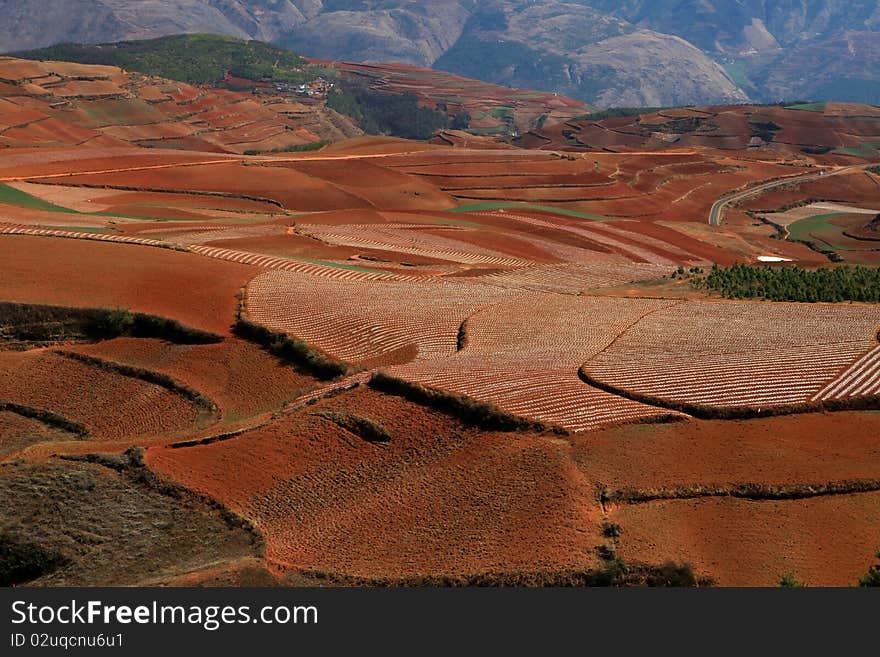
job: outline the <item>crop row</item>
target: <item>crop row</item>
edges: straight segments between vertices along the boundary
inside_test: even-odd
[[[341,266],[336,267],[274,256],[209,246],[196,245],[188,248],[191,252],[210,257],[273,270],[299,273],[336,280],[359,281],[415,281],[420,279],[416,277],[385,273],[364,271]]]
[[[655,300],[573,297],[554,294],[528,294],[496,304],[472,315],[468,320],[466,346],[458,356],[440,361],[428,361],[392,368],[391,373],[402,378],[475,398],[517,415],[560,426],[572,431],[582,431],[617,423],[662,419],[670,416],[669,412],[601,391],[580,381],[577,374],[579,363],[608,347],[623,330],[649,313],[661,310],[674,302]]]
[[[672,265],[678,263],[641,246],[630,243],[632,239],[626,243],[609,235],[604,231],[591,228],[586,222],[576,226],[569,226],[555,223],[534,217],[504,213],[504,217],[513,218],[522,223],[560,231],[583,237],[609,248],[635,261],[640,261],[660,265]],[[653,246],[666,249],[665,243],[645,238],[640,241],[647,246]]]
[[[668,273],[668,268],[664,266],[634,263],[622,264],[599,262],[592,265],[565,264],[538,265],[488,274],[471,280],[483,281],[502,286],[537,291],[542,291],[566,294],[577,294],[586,288],[609,287],[637,281],[658,278]]]
[[[411,345],[418,346],[418,359],[435,358],[450,355],[456,351],[459,327],[468,316],[483,307],[511,297],[516,292],[492,286],[444,282],[427,282],[413,283],[390,280],[378,281],[307,276],[300,273],[275,270],[256,277],[247,288],[247,314],[252,321],[302,340],[337,358],[351,362],[357,362],[382,356]]]
[[[845,367],[863,351],[859,344],[833,344],[719,355],[704,354],[697,358],[671,354],[665,357],[657,354],[608,352],[587,363],[584,369],[590,377],[610,386],[643,396],[680,403],[719,407],[767,407],[797,405],[809,402],[837,371]]]
[[[490,403],[512,414],[559,426],[574,432],[590,430],[609,425],[637,421],[658,420],[671,416],[667,411],[626,399],[585,385],[578,377],[574,368],[528,367],[520,363],[485,362],[480,359],[468,359],[465,363],[457,358],[443,363],[430,362],[400,366],[391,370],[394,375],[428,386],[461,394],[483,402]]]
[[[163,241],[118,235],[89,233],[84,232],[37,228],[8,224],[1,224],[0,229],[0,234],[17,235],[47,236],[112,242],[159,247],[166,247],[170,246]]]
[[[880,313],[870,306],[851,306],[685,302],[645,316],[624,332],[608,348],[586,362],[582,369],[587,380],[608,389],[631,395],[636,399],[662,400],[676,408],[683,404],[717,408],[765,408],[804,405],[812,402],[875,394],[880,386],[880,348],[876,348],[876,334]]]
[[[844,399],[850,397],[880,395],[880,345],[857,360],[848,368],[825,387],[814,397],[814,401],[822,401],[834,399]]]
[[[437,236],[428,232],[433,226],[409,226],[345,225],[341,226],[309,225],[301,225],[296,228],[299,233],[318,239],[326,243],[343,246],[384,250],[468,264],[488,264],[506,266],[521,266],[530,264],[529,260],[509,256],[502,253],[453,239]]]
[[[43,409],[87,428],[95,439],[118,439],[139,436],[157,436],[192,426],[199,418],[199,409],[183,397],[160,386],[59,356],[42,352],[4,354],[0,362],[0,399],[26,406]]]

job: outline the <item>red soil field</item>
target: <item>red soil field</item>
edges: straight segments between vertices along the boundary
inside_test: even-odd
[[[801,111],[775,106],[712,107],[683,111],[665,110],[655,113],[626,117],[615,117],[595,121],[588,119],[572,120],[533,131],[528,137],[529,143],[538,144],[545,149],[572,149],[572,139],[585,148],[617,150],[661,150],[671,148],[707,148],[744,151],[748,150],[780,159],[795,157],[824,157],[802,150],[806,147],[823,147],[829,149],[855,147],[880,136],[878,122],[860,118],[872,115],[873,109],[862,105],[837,105],[822,112]],[[773,140],[768,144],[761,140],[754,146],[753,137],[767,133],[761,126],[776,126],[770,131]],[[826,159],[833,161],[838,157],[830,154]]]
[[[481,247],[466,239],[458,239],[459,235],[466,236],[471,232],[468,228],[455,227],[437,228],[432,226],[428,231],[423,225],[389,224],[379,226],[372,224],[364,226],[353,225],[343,226],[330,226],[301,224],[296,227],[297,233],[334,245],[383,250],[466,264],[487,264],[505,266],[524,266],[530,263],[529,259],[514,257],[494,248]],[[496,247],[501,245],[491,244]]]
[[[226,334],[234,320],[237,303],[236,293],[260,270],[253,267],[163,249],[66,239],[2,235],[0,239],[0,259],[3,263],[3,297],[9,301],[81,307],[125,307],[135,311],[172,318],[194,327]]]
[[[570,297],[554,294],[527,294],[491,306],[469,317],[466,326],[466,346],[453,357],[391,368],[392,373],[405,379],[462,394],[496,405],[514,414],[561,426],[572,431],[583,431],[610,424],[658,419],[670,413],[661,409],[640,404],[593,388],[578,379],[576,360],[582,355],[587,358],[608,348],[622,331],[642,317],[675,303],[661,300]]]
[[[200,345],[175,345],[161,340],[121,338],[92,345],[77,347],[75,351],[135,367],[163,373],[207,396],[218,405],[224,423],[235,423],[279,408],[286,402],[320,385],[316,380],[281,362],[253,344],[229,337],[220,344]]]
[[[35,444],[73,440],[78,439],[76,435],[47,425],[37,420],[9,411],[0,411],[0,460]]]
[[[24,406],[49,411],[86,427],[96,440],[118,440],[161,435],[193,427],[198,421],[200,412],[189,400],[160,386],[76,361],[51,353],[40,352],[18,353],[0,352],[0,399]]]
[[[75,175],[64,179],[65,184],[105,186],[144,191],[157,191],[174,192],[186,189],[227,194],[235,198],[270,199],[291,210],[304,211],[319,211],[340,208],[371,208],[369,201],[346,192],[324,181],[293,171],[276,167],[259,167],[236,164],[220,164],[208,167],[169,168],[156,170],[88,175]],[[241,190],[249,190],[244,195]]]
[[[339,359],[352,362],[372,361],[413,344],[418,345],[418,359],[440,358],[455,353],[459,327],[465,319],[478,310],[514,296],[517,292],[476,284],[427,282],[423,283],[385,282],[378,284],[365,281],[321,278],[296,273],[275,271],[264,274],[254,279],[247,287],[247,315],[253,321],[302,339]]]
[[[543,129],[509,145],[456,133],[425,144],[387,137],[363,137],[345,120],[293,101],[171,83],[111,69],[0,60],[0,183],[9,184],[0,219],[0,300],[83,307],[125,307],[223,334],[221,343],[195,346],[131,337],[62,348],[167,376],[217,403],[213,414],[165,388],[42,349],[0,353],[0,401],[47,410],[92,429],[88,441],[8,410],[0,410],[0,456],[41,466],[54,454],[118,453],[134,444],[146,448],[146,462],[157,474],[215,499],[254,525],[266,540],[265,560],[239,550],[213,562],[157,573],[151,583],[314,583],[316,573],[386,579],[495,573],[554,573],[599,567],[595,547],[612,545],[627,562],[687,561],[720,584],[775,584],[787,571],[811,584],[849,584],[866,571],[877,548],[878,494],[822,490],[832,484],[867,485],[877,478],[879,414],[870,411],[796,415],[753,420],[702,421],[668,410],[686,404],[763,409],[786,404],[832,402],[880,395],[880,315],[874,306],[707,301],[705,292],[669,275],[677,267],[755,261],[759,255],[786,255],[802,265],[822,264],[826,258],[802,245],[773,239],[774,228],[747,213],[820,200],[875,208],[880,178],[861,171],[776,190],[726,211],[723,226],[709,226],[709,209],[720,197],[750,185],[868,160],[803,147],[855,147],[876,137],[877,122],[856,118],[870,108],[830,104],[822,114],[773,107],[689,108],[597,121],[572,119],[585,111],[560,98]],[[526,130],[554,100],[405,67],[356,66],[349,73],[370,73],[398,91],[414,91],[427,106],[460,85],[449,111],[468,110],[478,126],[493,126],[492,110],[508,104]],[[505,412],[567,429],[569,433],[489,433],[364,385],[379,367],[400,378],[495,405]],[[244,288],[248,318],[357,366],[350,377],[320,382],[229,333]],[[759,502],[733,497],[683,497],[745,485],[799,490],[810,498]],[[385,427],[391,442],[372,443],[344,429],[323,411],[352,413]],[[326,140],[336,142],[317,152],[248,156],[232,154]],[[832,229],[865,231],[868,214],[838,218]],[[773,122],[780,127],[766,146],[751,139]],[[602,535],[602,522],[618,523],[622,533],[613,541]],[[462,213],[454,206],[490,199]],[[644,502],[652,494],[679,499]]]
[[[305,570],[369,577],[398,577],[418,575],[460,575],[484,572],[530,572],[594,566],[600,511],[597,503],[566,455],[566,442],[547,436],[477,433],[436,412],[367,390],[359,390],[328,400],[236,439],[202,447],[172,450],[159,448],[147,450],[147,464],[162,475],[217,498],[255,523],[266,538],[266,562],[277,571]],[[370,444],[312,413],[335,409],[362,415],[383,426],[394,438],[384,447]],[[230,481],[227,474],[233,463],[238,476]]]
[[[114,67],[75,65],[57,62],[31,62],[2,58],[0,62],[0,96],[10,103],[40,110],[50,117],[19,131],[0,130],[0,144],[26,145],[53,144],[77,145],[96,135],[106,144],[148,144],[162,149],[181,146],[181,138],[193,150],[243,153],[248,150],[284,149],[329,138],[338,139],[361,134],[351,121],[338,115],[329,116],[323,107],[310,108],[296,104],[278,103],[279,98],[268,97],[257,100],[250,94],[194,87],[178,82],[164,81],[124,72]]]
[[[679,488],[684,486],[764,483],[772,485],[817,484],[842,481],[875,479],[880,469],[880,412],[841,412],[743,420],[692,420],[684,423],[628,426],[594,432],[573,443],[578,465],[611,490],[631,489],[647,491]]]
[[[693,565],[697,573],[711,576],[721,586],[776,586],[783,575],[790,574],[811,586],[853,586],[875,561],[873,557],[877,549],[877,527],[880,522],[880,493],[861,494],[788,501],[752,501],[728,498],[666,501],[618,507],[608,516],[622,527],[618,553],[625,560],[654,562],[669,554]]]

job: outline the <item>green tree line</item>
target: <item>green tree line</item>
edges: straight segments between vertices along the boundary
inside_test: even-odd
[[[771,267],[736,264],[729,267],[714,266],[706,277],[700,280],[697,285],[719,293],[727,298],[742,299],[761,299],[773,301],[813,302],[842,302],[846,301],[880,303],[880,268],[860,266],[847,266],[809,270],[797,266]]]

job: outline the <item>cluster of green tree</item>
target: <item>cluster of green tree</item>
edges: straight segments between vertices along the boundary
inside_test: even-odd
[[[348,82],[338,86],[328,95],[327,106],[356,120],[361,128],[369,134],[390,135],[405,138],[422,140],[431,138],[437,131],[452,127],[463,130],[469,122],[464,116],[451,119],[445,114],[436,110],[419,105],[417,96],[411,93],[403,94],[381,93],[370,88],[367,84],[359,82]]]
[[[148,40],[99,45],[63,44],[17,54],[17,56],[29,59],[70,61],[79,63],[117,66],[129,71],[158,76],[193,84],[214,84],[222,80],[226,74],[251,80],[270,78],[276,82],[303,83],[313,80],[317,77],[303,59],[291,51],[269,44],[256,41],[245,41],[223,36],[203,34],[188,34]]]
[[[273,149],[268,151],[254,150],[246,150],[243,154],[250,156],[260,155],[268,153],[271,154],[295,152],[309,152],[321,150],[331,142],[324,140],[313,142],[291,146],[290,147]]]
[[[879,166],[868,167],[868,171],[875,174],[880,175],[880,166]]]
[[[707,276],[697,281],[696,285],[721,293],[724,297],[740,299],[762,299],[774,301],[813,302],[842,302],[847,301],[880,303],[880,268],[858,266],[854,267],[848,266],[810,270],[795,266],[771,267],[736,264],[730,267],[714,266]]]
[[[779,125],[772,121],[751,120],[751,124],[753,131],[753,136],[757,136],[766,142],[772,142],[776,133],[782,129]]]

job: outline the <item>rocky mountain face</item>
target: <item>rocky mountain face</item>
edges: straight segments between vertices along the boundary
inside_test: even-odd
[[[873,0],[431,0],[0,0],[0,53],[28,49],[64,41],[90,43],[152,37],[182,32],[207,32],[272,41],[317,58],[359,61],[402,61],[441,69],[502,84],[553,91],[603,105],[662,105],[833,98],[880,103],[880,59],[874,56],[880,47],[880,3]]]
[[[701,51],[681,38],[642,28],[579,3],[550,1],[530,3],[491,0],[479,3],[458,41],[433,65],[445,70],[498,83],[553,90],[577,98],[588,98],[601,106],[626,106],[745,102],[747,97],[718,65]]]
[[[873,0],[587,0],[582,3],[644,27],[680,36],[707,52],[736,55],[787,48],[811,41],[822,40],[842,31],[867,31],[880,29],[880,3]]]

